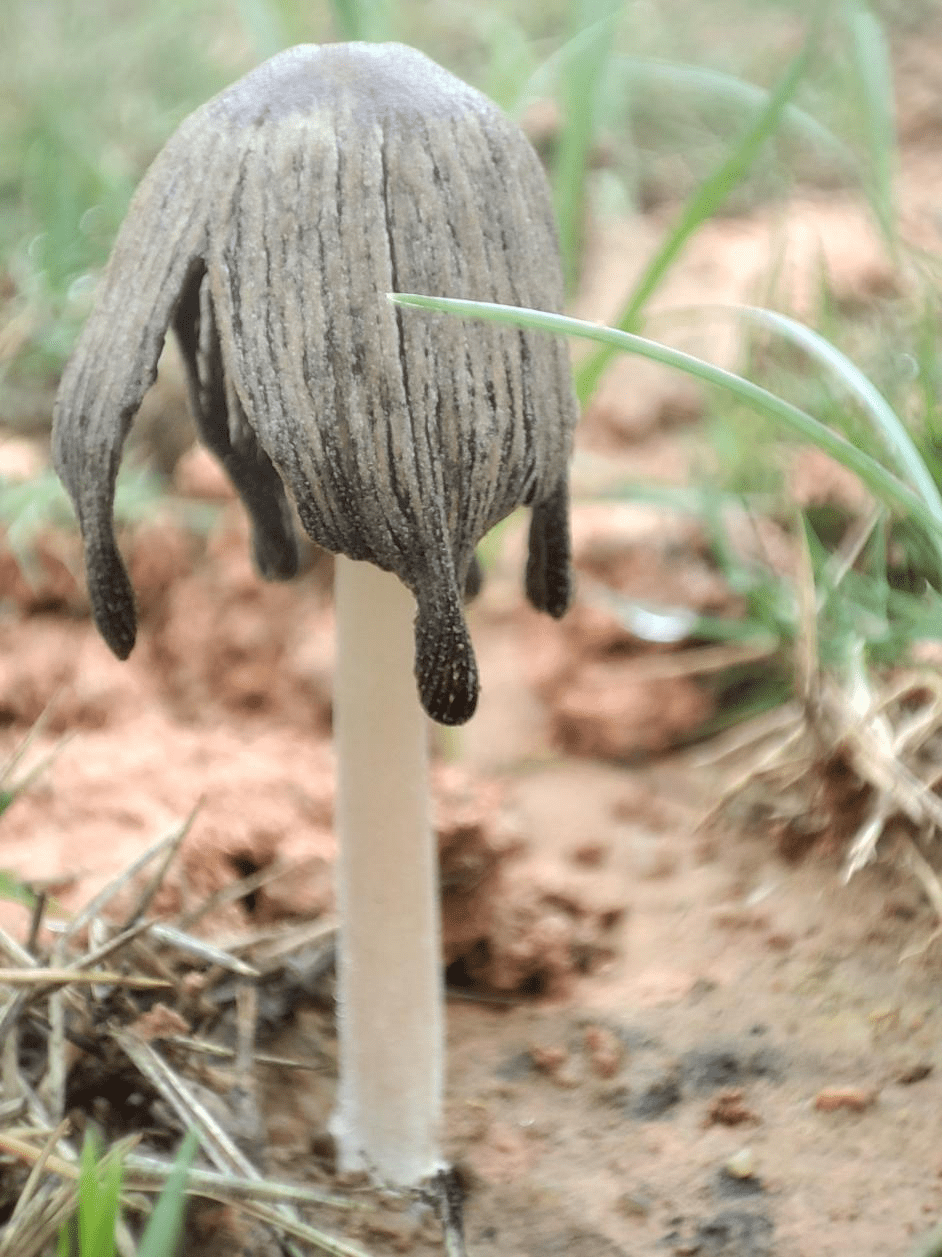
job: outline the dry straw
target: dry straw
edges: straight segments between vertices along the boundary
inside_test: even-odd
[[[311,1063],[257,1053],[254,982],[265,980],[268,996],[287,1011],[297,998],[292,967],[312,944],[330,947],[332,922],[280,928],[276,940],[249,929],[217,946],[185,932],[182,918],[162,923],[142,915],[146,907],[133,889],[154,869],[142,893],[149,898],[189,827],[189,819],[112,880],[68,925],[40,920],[35,950],[28,952],[0,929],[0,1000],[5,1001],[0,1036],[0,1196],[18,1200],[8,1220],[0,1229],[0,1255],[42,1257],[75,1209],[79,1167],[74,1125],[86,1119],[73,1098],[68,1118],[66,1081],[77,1058],[99,1063],[103,1072],[135,1070],[138,1089],[149,1096],[144,1124],[163,1144],[173,1143],[188,1126],[199,1133],[203,1165],[188,1171],[187,1194],[235,1206],[284,1239],[291,1235],[324,1252],[366,1257],[363,1249],[303,1220],[298,1210],[315,1208],[338,1216],[370,1203],[264,1177],[255,1163],[264,1142],[255,1101],[255,1068],[268,1063],[282,1069],[311,1069]],[[166,1185],[172,1164],[140,1147],[139,1135],[114,1145],[125,1164],[123,1198],[129,1210],[147,1213],[149,1196]],[[210,1036],[174,1034],[173,1027],[201,1017],[237,1043],[234,1052]],[[165,1001],[165,1031],[154,1038],[144,1028],[158,986]],[[214,1093],[210,1108],[200,1059],[208,1055],[221,1061],[216,1077],[225,1089]],[[123,929],[116,903],[125,903],[134,898],[131,916],[140,918],[132,929]],[[81,920],[107,941],[92,949],[75,926]],[[68,1009],[57,1034],[55,1002],[67,996]],[[134,1252],[127,1232],[119,1238],[119,1252]],[[256,1151],[253,1160],[235,1145],[240,1138]],[[169,981],[152,981],[153,972],[169,975]],[[236,886],[247,894],[248,878]]]

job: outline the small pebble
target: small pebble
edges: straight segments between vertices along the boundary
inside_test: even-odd
[[[814,1105],[815,1109],[822,1112],[834,1112],[840,1110],[845,1110],[853,1112],[862,1112],[869,1108],[876,1102],[877,1092],[872,1089],[849,1087],[831,1087],[822,1089],[815,1098]]]
[[[730,1126],[745,1124],[758,1124],[761,1119],[745,1104],[744,1093],[741,1088],[729,1088],[720,1092],[710,1103],[704,1122],[704,1127],[716,1124]]]
[[[748,1179],[754,1177],[756,1170],[755,1157],[751,1148],[747,1146],[741,1149],[730,1157],[726,1162],[724,1168],[727,1174],[736,1179]]]

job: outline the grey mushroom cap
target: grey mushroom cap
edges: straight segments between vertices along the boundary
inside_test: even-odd
[[[254,557],[263,577],[285,580],[297,571],[297,545],[286,485],[306,533],[323,547],[396,573],[417,598],[415,677],[427,714],[445,724],[463,723],[474,711],[478,693],[477,669],[463,612],[462,591],[475,582],[474,547],[489,529],[521,504],[532,508],[526,590],[533,605],[558,617],[570,600],[568,468],[576,410],[566,346],[553,336],[393,308],[384,294],[411,291],[559,310],[564,298],[552,211],[543,171],[525,136],[489,100],[416,51],[401,45],[340,44],[291,48],[264,64],[189,116],[161,151],[139,186],[113,250],[95,306],[63,375],[54,413],[53,459],[76,507],[84,542],[88,583],[95,622],[113,651],[124,659],[133,647],[137,627],[133,592],[115,540],[112,506],[122,446],[172,325],[182,347],[199,436],[221,461],[252,517]]]

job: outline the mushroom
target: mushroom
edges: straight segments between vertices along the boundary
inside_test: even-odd
[[[416,51],[400,44],[297,46],[269,60],[186,118],[154,161],[135,195],[104,274],[96,304],[63,375],[54,413],[53,458],[79,515],[93,618],[113,652],[125,659],[136,641],[135,598],[114,537],[113,501],[122,446],[172,325],[182,347],[198,434],[224,465],[251,518],[256,566],[269,579],[290,579],[299,564],[290,495],[307,535],[337,556],[336,746],[338,755],[340,1088],[334,1127],[342,1168],[365,1168],[382,1180],[412,1185],[441,1166],[442,984],[434,847],[428,807],[426,714],[444,725],[466,722],[478,702],[478,675],[462,598],[479,583],[473,548],[489,529],[520,505],[531,507],[526,593],[537,608],[559,617],[570,600],[568,465],[576,411],[566,346],[539,333],[398,311],[385,298],[392,291],[455,295],[558,311],[564,298],[552,209],[541,166],[523,134],[490,101]]]

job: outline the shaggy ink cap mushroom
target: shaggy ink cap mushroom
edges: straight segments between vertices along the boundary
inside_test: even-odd
[[[525,137],[490,101],[416,51],[396,43],[294,47],[268,61],[188,117],[158,155],[135,195],[104,275],[98,298],[62,379],[54,414],[54,462],[75,504],[83,539],[94,620],[113,651],[124,659],[135,642],[136,616],[132,588],[114,536],[113,501],[122,446],[172,325],[182,348],[199,436],[220,460],[251,515],[255,563],[267,579],[289,579],[299,562],[287,487],[306,533],[322,547],[395,573],[416,597],[415,669],[421,703],[434,720],[457,725],[472,716],[478,696],[477,668],[463,613],[462,592],[476,583],[474,546],[491,527],[520,505],[532,507],[526,589],[535,607],[559,617],[570,599],[567,469],[576,410],[565,344],[544,334],[397,310],[384,297],[389,291],[410,291],[558,310],[564,297],[551,207],[542,168]]]

